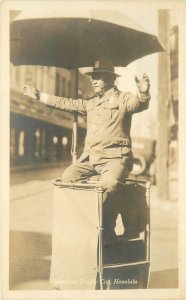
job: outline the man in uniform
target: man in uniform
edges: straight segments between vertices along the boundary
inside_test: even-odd
[[[127,92],[122,92],[117,89],[114,84],[116,79],[119,75],[114,72],[114,67],[109,59],[103,58],[96,61],[92,72],[86,74],[91,76],[95,92],[95,96],[88,100],[76,99],[71,99],[63,97],[52,96],[42,93],[28,86],[22,87],[25,94],[53,108],[70,112],[77,112],[87,116],[87,134],[83,153],[78,160],[65,170],[62,176],[62,182],[71,182],[84,181],[93,176],[99,174],[100,176],[99,184],[103,187],[104,191],[103,221],[104,233],[104,237],[109,238],[115,238],[114,228],[117,215],[117,209],[114,204],[114,199],[120,195],[126,179],[133,166],[133,157],[131,149],[131,140],[130,133],[132,117],[133,113],[137,113],[146,110],[149,105],[150,96],[149,92],[150,86],[148,75],[144,74],[142,79],[135,78],[138,89],[137,95]],[[131,235],[130,228],[126,228],[124,236],[128,237]],[[132,237],[136,237],[133,232]]]

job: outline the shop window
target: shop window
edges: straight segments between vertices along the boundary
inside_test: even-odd
[[[65,135],[63,138],[62,136],[62,145],[65,146],[68,144],[68,139]]]
[[[23,156],[24,154],[25,149],[24,148],[24,143],[25,135],[24,131],[20,131],[19,138],[18,154],[19,156]]]
[[[41,155],[44,157],[46,153],[46,130],[44,129],[42,130],[41,141]]]
[[[55,136],[53,138],[53,143],[56,144],[58,143],[58,138],[59,137]]]
[[[62,95],[65,96],[66,96],[66,80],[64,77],[62,80]]]
[[[67,97],[69,97],[70,98],[72,94],[71,88],[72,90],[72,84],[70,80],[68,83],[68,92]]]
[[[40,86],[39,86],[41,91],[45,90],[44,89],[44,77],[43,68],[41,65],[40,70]]]
[[[60,74],[58,73],[56,73],[56,79],[55,92],[56,96],[60,96]]]
[[[15,148],[16,144],[15,135],[15,129],[13,128],[11,128],[10,133],[10,156],[12,159],[15,155]]]
[[[32,78],[33,80],[33,73],[32,75],[33,67],[32,66],[28,66],[27,69],[26,76],[25,80],[26,78],[26,83],[32,85],[33,85]]]
[[[19,83],[20,79],[20,68],[18,67],[16,67],[16,83]]]
[[[40,129],[37,129],[35,132],[36,141],[35,156],[37,156],[37,158],[40,154]]]

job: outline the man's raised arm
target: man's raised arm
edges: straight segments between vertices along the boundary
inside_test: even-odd
[[[78,112],[82,114],[86,114],[86,100],[78,99],[74,99],[70,98],[62,97],[55,96],[44,93],[42,93],[38,90],[28,85],[24,85],[22,88],[23,92],[23,94],[35,100],[45,104],[48,106],[61,110],[71,112]]]
[[[148,76],[145,74],[144,74],[142,79],[138,79],[137,75],[136,77],[135,75],[135,81],[138,89],[137,96],[132,94],[133,93],[128,92],[124,94],[124,103],[126,106],[128,111],[132,113],[135,113],[140,112],[147,109],[149,106],[149,100],[151,99],[150,92],[150,82]]]

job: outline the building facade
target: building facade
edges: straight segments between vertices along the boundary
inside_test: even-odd
[[[39,166],[46,163],[48,164],[56,162],[71,161],[71,148],[72,130],[73,114],[52,109],[25,96],[21,93],[21,88],[25,83],[35,87],[39,90],[46,93],[67,97],[75,97],[76,90],[75,75],[73,71],[69,71],[61,68],[36,66],[23,66],[15,67],[11,64],[11,76],[10,85],[11,87],[10,96],[10,161],[12,170],[16,170],[20,168],[27,168]],[[92,87],[88,78],[80,73],[78,77],[78,93],[81,98],[88,98],[92,93]],[[83,146],[83,142],[86,134],[86,119],[79,115],[79,145]],[[81,146],[79,151],[81,154]]]

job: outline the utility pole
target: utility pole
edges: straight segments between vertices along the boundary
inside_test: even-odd
[[[169,10],[159,10],[159,38],[165,50],[165,51],[159,54],[158,75],[158,117],[157,140],[157,156],[156,173],[157,179],[158,199],[162,201],[167,201],[169,198],[169,124],[171,93],[171,87],[170,64],[170,23]]]

